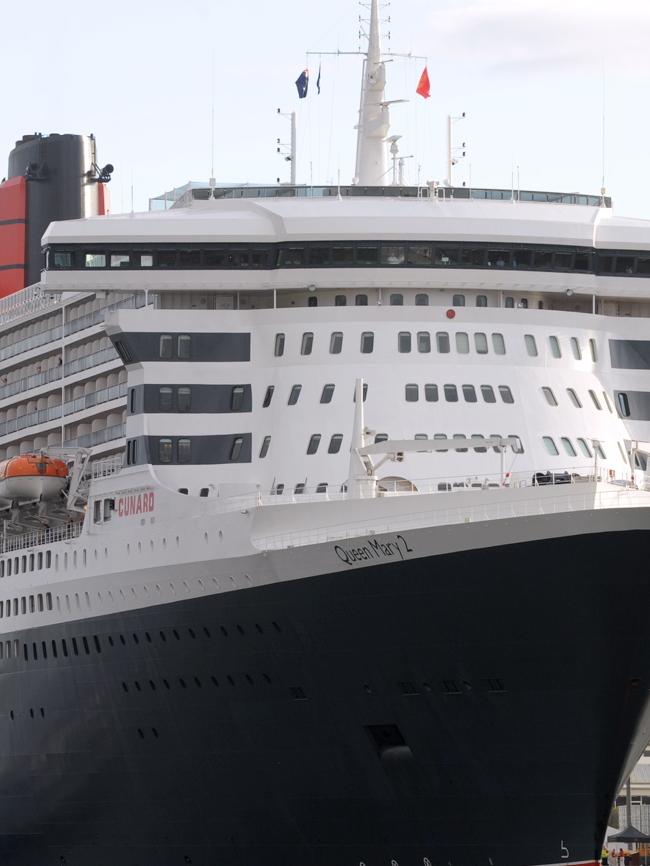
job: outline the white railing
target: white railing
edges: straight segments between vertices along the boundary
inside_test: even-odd
[[[120,472],[123,466],[123,455],[122,454],[104,459],[91,462],[92,476],[94,480],[111,476]]]
[[[512,518],[569,513],[577,511],[650,505],[650,498],[638,491],[623,487],[603,491],[579,493],[577,488],[568,488],[568,495],[544,496],[540,495],[522,499],[503,499],[503,488],[500,496],[491,501],[485,500],[479,503],[429,508],[404,514],[396,514],[371,522],[368,516],[357,522],[336,523],[303,530],[255,537],[254,544],[261,549],[268,550],[322,543],[400,531],[417,528],[464,524]]]
[[[52,542],[68,540],[76,538],[81,534],[82,520],[62,525],[12,536],[0,537],[0,554],[38,546]]]

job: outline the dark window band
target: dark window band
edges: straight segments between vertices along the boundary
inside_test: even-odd
[[[119,355],[125,364],[156,361],[193,362],[245,362],[250,360],[250,333],[193,333],[189,334],[169,333],[131,332],[111,335],[111,338]]]
[[[217,413],[248,412],[252,411],[252,394],[250,384],[241,385],[235,384],[203,385],[199,384],[183,385],[169,385],[148,384],[132,387],[129,391],[128,407],[129,414],[184,413]]]
[[[248,433],[204,436],[149,436],[137,437],[127,440],[126,457],[127,465],[208,465],[251,462],[252,434]]]
[[[609,343],[611,362],[612,367],[616,369],[650,369],[650,340],[620,340],[610,339]]]

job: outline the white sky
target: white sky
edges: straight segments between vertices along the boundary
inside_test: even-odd
[[[349,183],[353,173],[361,58],[322,57],[322,95],[316,96],[317,57],[310,58],[311,84],[309,97],[299,102],[294,84],[310,50],[357,50],[359,5],[353,0],[114,0],[107,5],[69,0],[31,0],[29,11],[15,4],[3,6],[2,109],[0,116],[0,154],[3,162],[17,138],[28,132],[94,132],[98,140],[100,163],[111,162],[117,167],[111,187],[113,211],[130,210],[132,182],[136,210],[146,209],[148,197],[190,180],[208,179],[211,159],[211,64],[214,50],[216,128],[215,171],[217,181],[274,182],[277,176],[288,179],[288,167],[275,152],[277,136],[286,141],[289,123],[276,116],[276,108],[298,111],[298,182],[335,182]],[[510,186],[514,167],[519,165],[521,188],[599,193],[601,183],[601,123],[603,79],[606,109],[606,184],[618,214],[650,218],[650,111],[650,0],[394,0],[389,9],[390,51],[427,55],[432,95],[426,102],[414,93],[423,64],[420,60],[397,60],[389,65],[388,98],[409,98],[409,104],[392,107],[392,134],[402,134],[401,151],[416,157],[407,161],[409,181],[437,179],[445,176],[445,115],[467,113],[456,129],[457,140],[467,142],[467,157],[456,169],[454,182],[470,181],[475,186]]]

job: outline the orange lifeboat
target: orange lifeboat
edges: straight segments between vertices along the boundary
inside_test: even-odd
[[[62,491],[66,484],[68,476],[68,468],[64,460],[52,458],[44,454],[27,454],[14,457],[0,462],[0,498],[14,500],[50,499],[54,498]]]

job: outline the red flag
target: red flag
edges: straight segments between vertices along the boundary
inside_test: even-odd
[[[426,99],[430,97],[430,82],[426,65],[421,75],[416,89],[416,93],[420,95]]]

